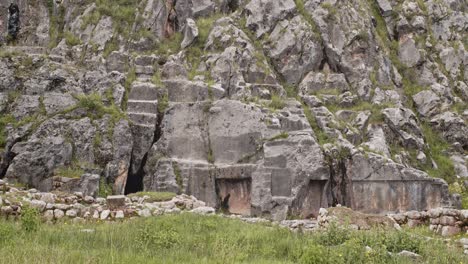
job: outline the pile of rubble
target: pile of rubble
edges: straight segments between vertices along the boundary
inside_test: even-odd
[[[178,195],[167,201],[155,202],[151,202],[149,196],[144,196],[140,197],[136,196],[130,198],[123,195],[109,196],[107,198],[95,198],[91,196],[84,196],[78,192],[71,194],[62,193],[60,194],[39,192],[35,189],[23,190],[13,187],[0,180],[0,211],[0,215],[4,216],[8,218],[20,216],[23,206],[29,206],[38,210],[46,222],[53,222],[62,219],[70,219],[77,222],[87,220],[112,220],[142,216],[146,217],[168,213],[179,213],[182,211],[187,211],[195,213],[208,214],[214,213],[215,209],[211,207],[207,207],[205,203],[196,199],[195,197],[186,195]]]
[[[15,218],[20,217],[23,206],[29,206],[38,210],[41,214],[45,222],[53,223],[59,220],[69,220],[76,222],[91,220],[112,221],[127,218],[156,216],[165,214],[186,212],[202,214],[214,214],[216,209],[206,206],[205,202],[196,199],[195,197],[183,194],[176,196],[169,200],[165,201],[152,202],[151,196],[135,196],[131,197],[122,195],[109,196],[106,198],[85,196],[78,192],[72,194],[62,193],[47,193],[39,192],[35,189],[23,190],[13,187],[0,180],[0,215],[9,218]],[[246,217],[239,215],[224,215],[227,217],[240,220],[249,223],[269,223],[278,225],[289,229],[293,231],[314,231],[318,226],[316,220],[285,220],[278,222],[273,222],[267,219],[261,218]]]
[[[402,225],[406,225],[409,227],[414,227],[422,225],[429,225],[429,229],[443,236],[451,236],[456,235],[462,232],[468,232],[468,210],[460,210],[449,208],[436,208],[421,212],[413,211],[397,214],[390,215],[391,218],[395,220],[398,224]]]

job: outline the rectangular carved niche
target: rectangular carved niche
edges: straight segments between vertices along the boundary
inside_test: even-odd
[[[328,205],[323,201],[324,197],[324,190],[326,182],[325,180],[310,180],[308,184],[302,187],[292,205],[291,213],[302,218],[316,218],[318,215],[319,209]]]
[[[247,215],[251,215],[251,178],[244,178],[240,179],[216,179],[216,188],[218,199],[218,207],[226,212],[234,214]]]

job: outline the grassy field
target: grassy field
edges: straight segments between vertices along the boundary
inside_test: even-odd
[[[36,224],[33,216],[19,222],[0,221],[0,263],[335,263],[415,263],[410,259],[389,254],[386,252],[399,252],[405,249],[423,255],[417,263],[468,263],[468,258],[463,256],[462,249],[445,243],[440,239],[426,240],[413,233],[377,230],[367,231],[346,231],[336,228],[331,228],[325,232],[317,232],[313,234],[297,234],[282,228],[257,224],[247,224],[240,221],[214,216],[202,216],[190,214],[182,214],[140,219],[135,219],[117,223],[90,223],[79,225],[64,223],[54,225]],[[365,246],[371,247],[372,251],[366,251]]]

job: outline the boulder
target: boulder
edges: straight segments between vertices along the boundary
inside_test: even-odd
[[[433,116],[440,111],[441,101],[440,97],[436,94],[433,92],[429,90],[425,90],[418,93],[413,96],[413,100],[417,108],[418,113],[422,116],[425,117],[429,117]]]
[[[386,0],[378,0],[376,1],[378,5],[381,12],[382,16],[386,17],[391,15],[393,10],[391,4]]]
[[[421,57],[418,49],[415,42],[412,38],[406,38],[402,40],[400,40],[399,47],[399,57],[400,61],[408,67],[412,67],[416,65],[420,61]]]

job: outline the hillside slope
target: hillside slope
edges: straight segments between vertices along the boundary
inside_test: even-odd
[[[339,204],[364,212],[381,213],[427,209],[442,206],[461,206],[461,197],[450,193],[466,191],[465,180],[468,175],[468,13],[466,0],[391,1],[383,0],[284,0],[178,0],[112,1],[64,0],[60,1],[18,0],[21,17],[21,30],[17,40],[3,45],[0,52],[0,177],[46,191],[54,189],[87,191],[93,185],[110,186],[115,194],[142,191],[171,191],[191,194],[213,206],[224,207],[232,213],[270,216],[275,219],[316,216],[319,208]],[[2,27],[0,33],[5,36],[9,1],[0,0]]]

